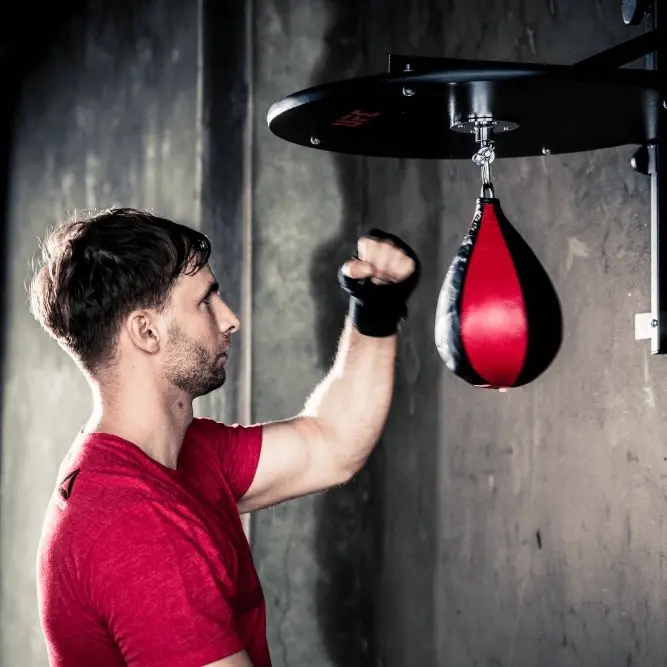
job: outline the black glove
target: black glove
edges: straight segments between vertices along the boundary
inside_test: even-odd
[[[350,296],[349,316],[356,329],[364,335],[374,337],[387,337],[396,333],[400,322],[406,320],[408,315],[407,300],[419,282],[421,270],[420,262],[415,252],[404,242],[396,236],[378,229],[373,229],[363,236],[379,240],[387,240],[415,261],[415,270],[405,281],[380,285],[371,282],[370,278],[356,279],[344,275],[341,267],[338,273],[338,279],[341,286]],[[360,259],[355,252],[354,259]]]

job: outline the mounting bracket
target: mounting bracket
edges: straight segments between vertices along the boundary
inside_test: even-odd
[[[650,277],[651,311],[635,315],[635,340],[650,340],[651,354],[663,354],[667,352],[667,146],[664,141],[641,146],[631,158],[631,165],[637,172],[650,176],[650,242],[651,272]],[[663,0],[655,0],[651,3],[623,0],[622,7],[625,24],[637,25],[646,17],[653,30],[642,37],[647,38],[653,34],[653,44],[648,44],[650,51],[642,55],[647,55],[647,69],[660,73],[664,76],[664,69],[667,65],[667,25],[661,13],[667,6]],[[666,114],[667,101],[663,100],[662,115]]]

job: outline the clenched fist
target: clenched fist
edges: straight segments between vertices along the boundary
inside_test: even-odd
[[[357,246],[357,258],[347,261],[342,267],[342,271],[345,276],[356,279],[370,279],[373,283],[378,285],[402,282],[414,274],[417,268],[417,263],[412,252],[407,252],[396,244],[389,238],[377,238],[369,236],[365,236],[359,239]]]
[[[358,240],[356,253],[353,258],[345,262],[339,271],[339,281],[344,290],[350,295],[350,318],[361,334],[378,337],[384,337],[392,335],[397,332],[399,322],[407,318],[407,300],[418,283],[420,275],[420,262],[415,252],[398,237],[378,229],[373,229]]]

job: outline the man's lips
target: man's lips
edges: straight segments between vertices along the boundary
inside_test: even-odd
[[[226,361],[228,358],[231,345],[230,344],[228,340],[224,346],[223,346],[218,358],[222,359]]]

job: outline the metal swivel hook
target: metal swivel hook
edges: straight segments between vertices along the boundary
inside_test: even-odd
[[[475,126],[475,141],[480,144],[479,150],[473,155],[472,160],[482,171],[482,179],[481,198],[495,198],[494,189],[491,180],[490,165],[495,158],[493,135],[493,129],[491,124],[482,121]]]

